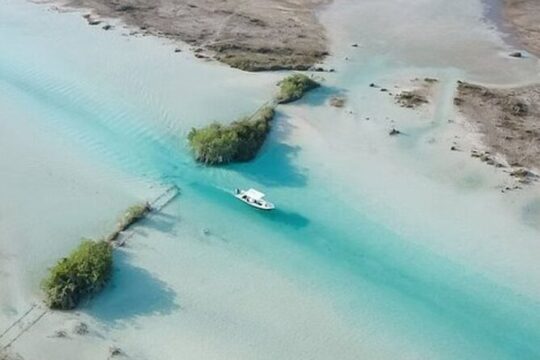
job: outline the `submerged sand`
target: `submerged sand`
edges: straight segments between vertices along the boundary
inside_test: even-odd
[[[237,68],[252,71],[288,69],[305,70],[320,61],[327,53],[327,48],[324,29],[315,17],[315,10],[327,0],[258,0],[254,1],[236,0],[200,0],[196,1],[184,0],[139,1],[125,0],[69,0],[64,4],[71,7],[92,9],[95,13],[89,20],[90,24],[101,25],[97,17],[118,18],[146,33],[185,42],[193,46],[199,57],[203,57],[202,52],[207,52],[216,59]]]

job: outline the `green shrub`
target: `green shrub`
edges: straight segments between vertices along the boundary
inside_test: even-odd
[[[122,231],[124,231],[136,222],[144,217],[147,213],[151,211],[150,203],[143,203],[130,206],[119,219],[115,230],[105,237],[106,242],[111,242],[116,240]]]
[[[232,162],[242,162],[251,160],[255,157],[262,146],[271,127],[270,125],[274,115],[274,107],[266,106],[250,117],[244,118],[236,121],[228,125],[222,125],[218,123],[214,123],[202,129],[192,129],[188,136],[189,143],[197,161],[209,165],[213,165],[224,164]]]
[[[320,84],[306,75],[297,73],[289,76],[279,82],[280,91],[279,92],[276,99],[278,103],[282,104],[292,102],[297,100],[301,98],[307,91],[311,90],[320,86]]]
[[[119,220],[117,227],[120,232],[126,229],[131,225],[145,216],[150,210],[150,205],[147,203],[140,203],[142,204],[137,204],[129,207],[122,216]]]
[[[49,274],[43,281],[43,286],[46,296],[46,302],[49,307],[53,309],[69,310],[75,308],[82,299],[96,293],[103,288],[110,277],[112,269],[112,248],[109,243],[102,241],[83,240],[79,247],[72,252],[69,256],[60,260],[55,266],[50,269]]]

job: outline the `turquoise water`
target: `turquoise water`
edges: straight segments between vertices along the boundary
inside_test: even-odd
[[[318,168],[308,155],[317,153],[314,145],[304,139],[295,144],[295,107],[279,110],[276,126],[260,157],[252,163],[209,169],[194,164],[183,140],[191,127],[205,124],[215,119],[228,120],[259,107],[274,91],[273,84],[279,76],[245,74],[210,64],[194,63],[190,58],[177,58],[168,46],[147,38],[132,40],[85,27],[78,16],[49,13],[43,7],[4,0],[0,20],[0,97],[24,112],[35,115],[36,126],[42,127],[62,138],[83,162],[103,164],[149,184],[178,184],[183,194],[170,210],[181,218],[168,225],[153,224],[157,229],[174,237],[173,230],[186,224],[197,230],[207,229],[226,244],[228,249],[272,269],[278,276],[293,280],[310,295],[328,297],[337,314],[359,335],[350,336],[361,341],[361,334],[370,333],[370,347],[394,348],[407,343],[414,358],[477,359],[540,359],[540,310],[538,284],[531,284],[531,293],[523,293],[511,284],[481,271],[474,262],[462,261],[453,254],[440,254],[427,245],[429,238],[453,240],[460,223],[433,230],[433,226],[422,226],[431,220],[417,215],[418,230],[411,234],[386,221],[371,207],[376,195],[351,193],[349,198],[343,194],[359,185],[337,174],[323,173],[332,166]],[[329,127],[324,112],[316,113],[330,91],[349,91],[354,106],[365,106],[358,84],[388,71],[392,64],[376,58],[369,63],[353,64],[333,80],[335,87],[313,94],[300,107],[312,117],[313,126]],[[256,212],[230,197],[230,188],[256,186],[269,194],[279,209],[271,213]],[[99,303],[108,301],[105,294],[87,313],[104,322],[127,314],[117,314]],[[430,126],[411,129],[412,137],[397,145],[400,151],[416,152],[415,141],[431,130]],[[481,224],[468,234],[480,234],[485,230],[485,237],[471,240],[481,245],[492,233]],[[450,110],[443,104],[435,117],[444,118]],[[145,292],[140,292],[133,308],[145,303]],[[335,349],[336,358],[347,358],[345,349]],[[533,230],[519,230],[527,239],[535,237]],[[65,21],[61,27],[50,22],[63,16]],[[133,276],[126,259],[126,277]],[[381,189],[392,183],[392,179],[381,182]],[[388,205],[388,212],[395,210],[396,204]],[[433,222],[443,215],[433,213]],[[446,72],[451,79],[455,69]],[[218,270],[209,265],[209,273]],[[332,126],[339,127],[338,117]]]

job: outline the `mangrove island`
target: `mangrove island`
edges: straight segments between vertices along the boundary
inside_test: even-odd
[[[75,308],[81,300],[96,293],[104,287],[111,275],[113,259],[112,252],[112,246],[106,241],[102,241],[83,240],[79,246],[67,257],[60,260],[55,266],[51,268],[48,276],[43,282],[43,286],[46,296],[46,304],[52,309],[69,310]]]
[[[320,84],[316,81],[304,74],[297,73],[289,76],[279,82],[278,84],[280,88],[279,92],[275,100],[280,104],[284,104],[292,102],[302,98],[305,93],[320,86]]]
[[[197,161],[207,165],[216,165],[225,164],[233,162],[243,162],[252,160],[257,154],[264,143],[265,139],[271,128],[271,123],[275,112],[273,106],[264,106],[253,115],[233,122],[229,125],[222,125],[218,123],[213,123],[206,127],[199,129],[192,129],[188,135],[189,144],[194,155]]]

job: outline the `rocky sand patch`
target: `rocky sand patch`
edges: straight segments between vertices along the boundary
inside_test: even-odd
[[[459,81],[454,103],[465,117],[481,132],[484,144],[489,148],[490,152],[502,155],[510,166],[517,168],[540,169],[540,109],[538,105],[540,101],[540,84],[514,88],[493,88]],[[525,175],[525,170],[520,170],[515,176],[521,176]]]
[[[255,1],[227,0],[220,1],[210,0],[154,0],[148,1],[136,0],[68,0],[63,3],[67,8],[88,9],[93,13],[85,15],[91,26],[101,24],[103,18],[117,18],[144,33],[185,42],[193,47],[193,51],[200,57],[212,57],[233,67],[250,71],[279,70],[283,69],[306,70],[322,60],[328,54],[324,29],[315,16],[316,9],[328,0],[298,0],[294,1],[276,0]]]

